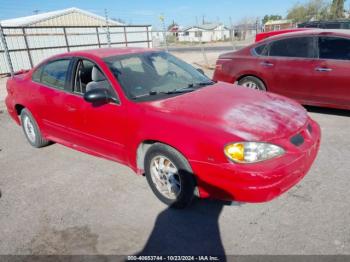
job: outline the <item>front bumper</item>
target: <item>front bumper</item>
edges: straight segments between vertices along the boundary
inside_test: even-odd
[[[263,162],[254,164],[242,164],[230,163],[218,164],[206,162],[190,161],[193,170],[196,175],[199,192],[199,196],[203,198],[213,198],[225,200],[256,203],[269,201],[277,197],[289,189],[296,184],[306,175],[315,159],[319,150],[321,133],[320,128],[316,122],[310,120],[309,124],[313,130],[309,132],[306,127],[301,130],[305,139],[304,144],[298,147],[292,144],[288,145],[293,150],[288,150],[284,155],[278,158]]]

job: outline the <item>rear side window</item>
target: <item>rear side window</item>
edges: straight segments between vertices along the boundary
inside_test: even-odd
[[[266,55],[267,48],[265,47],[267,47],[266,44],[262,44],[264,45],[261,45],[255,48],[254,50],[257,55],[262,56]]]
[[[42,66],[40,67],[34,72],[32,76],[32,80],[36,82],[40,82],[41,80],[42,68],[43,68]]]
[[[69,65],[70,65],[70,61],[69,59],[66,59],[62,60],[55,60],[57,61],[50,62],[44,66],[41,76],[41,83],[48,86],[63,90],[65,86],[65,83],[67,78]]]
[[[269,52],[269,56],[287,57],[304,58],[313,58],[314,56],[314,41],[312,37],[298,37],[296,38],[289,38],[281,40],[278,40],[271,43]]]
[[[318,44],[319,42],[319,58],[324,59],[329,59],[346,60],[350,60],[350,39],[341,38],[335,37],[319,37]]]

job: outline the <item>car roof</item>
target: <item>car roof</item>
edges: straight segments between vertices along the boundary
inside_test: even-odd
[[[299,31],[286,33],[273,36],[267,38],[262,41],[262,42],[279,39],[282,39],[286,37],[295,36],[301,36],[320,35],[324,35],[339,36],[343,36],[350,37],[350,30],[342,29],[309,29],[311,30]]]
[[[159,50],[150,48],[144,48],[130,47],[127,47],[123,48],[100,48],[92,49],[77,51],[69,52],[58,55],[59,57],[66,56],[92,56],[102,58],[110,57],[119,55],[123,55],[141,53],[156,51],[160,51]]]

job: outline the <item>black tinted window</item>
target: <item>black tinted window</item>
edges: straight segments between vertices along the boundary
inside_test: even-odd
[[[266,55],[266,44],[262,45],[261,45],[255,48],[255,53],[258,55]]]
[[[59,60],[52,62],[49,63],[45,65],[42,73],[41,80],[40,82],[46,85],[59,89],[64,89],[65,83],[67,76],[68,69],[70,62],[70,60],[66,59],[64,60]]]
[[[310,58],[314,57],[313,44],[313,38],[311,37],[300,37],[296,38],[289,38],[281,40],[276,41],[271,44],[269,54],[271,56],[289,57],[306,58]]]
[[[320,37],[319,40],[319,57],[323,59],[331,59],[346,60],[350,60],[350,40],[348,39],[332,37]]]

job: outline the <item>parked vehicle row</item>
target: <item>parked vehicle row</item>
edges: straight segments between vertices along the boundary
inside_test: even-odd
[[[317,154],[320,143],[320,129],[317,123],[310,118],[304,108],[292,100],[275,94],[256,91],[221,82],[216,83],[188,64],[165,52],[155,50],[130,48],[122,49],[109,48],[67,53],[49,58],[31,70],[14,76],[7,81],[6,105],[10,116],[22,127],[29,143],[38,148],[56,142],[81,151],[127,165],[138,174],[145,175],[152,190],[159,199],[170,206],[180,208],[187,206],[195,196],[247,202],[259,202],[268,201],[282,194],[303,178],[310,168]],[[265,52],[266,47],[256,46],[256,52]],[[216,77],[220,74],[217,70]]]
[[[349,30],[305,30],[289,33],[281,34],[267,38],[241,50],[221,55],[217,61],[216,68],[214,75],[214,80],[232,83],[238,82],[239,85],[263,91],[268,91],[286,96],[296,100],[302,104],[346,109],[350,109],[350,89],[349,85],[350,79],[350,34]]]

